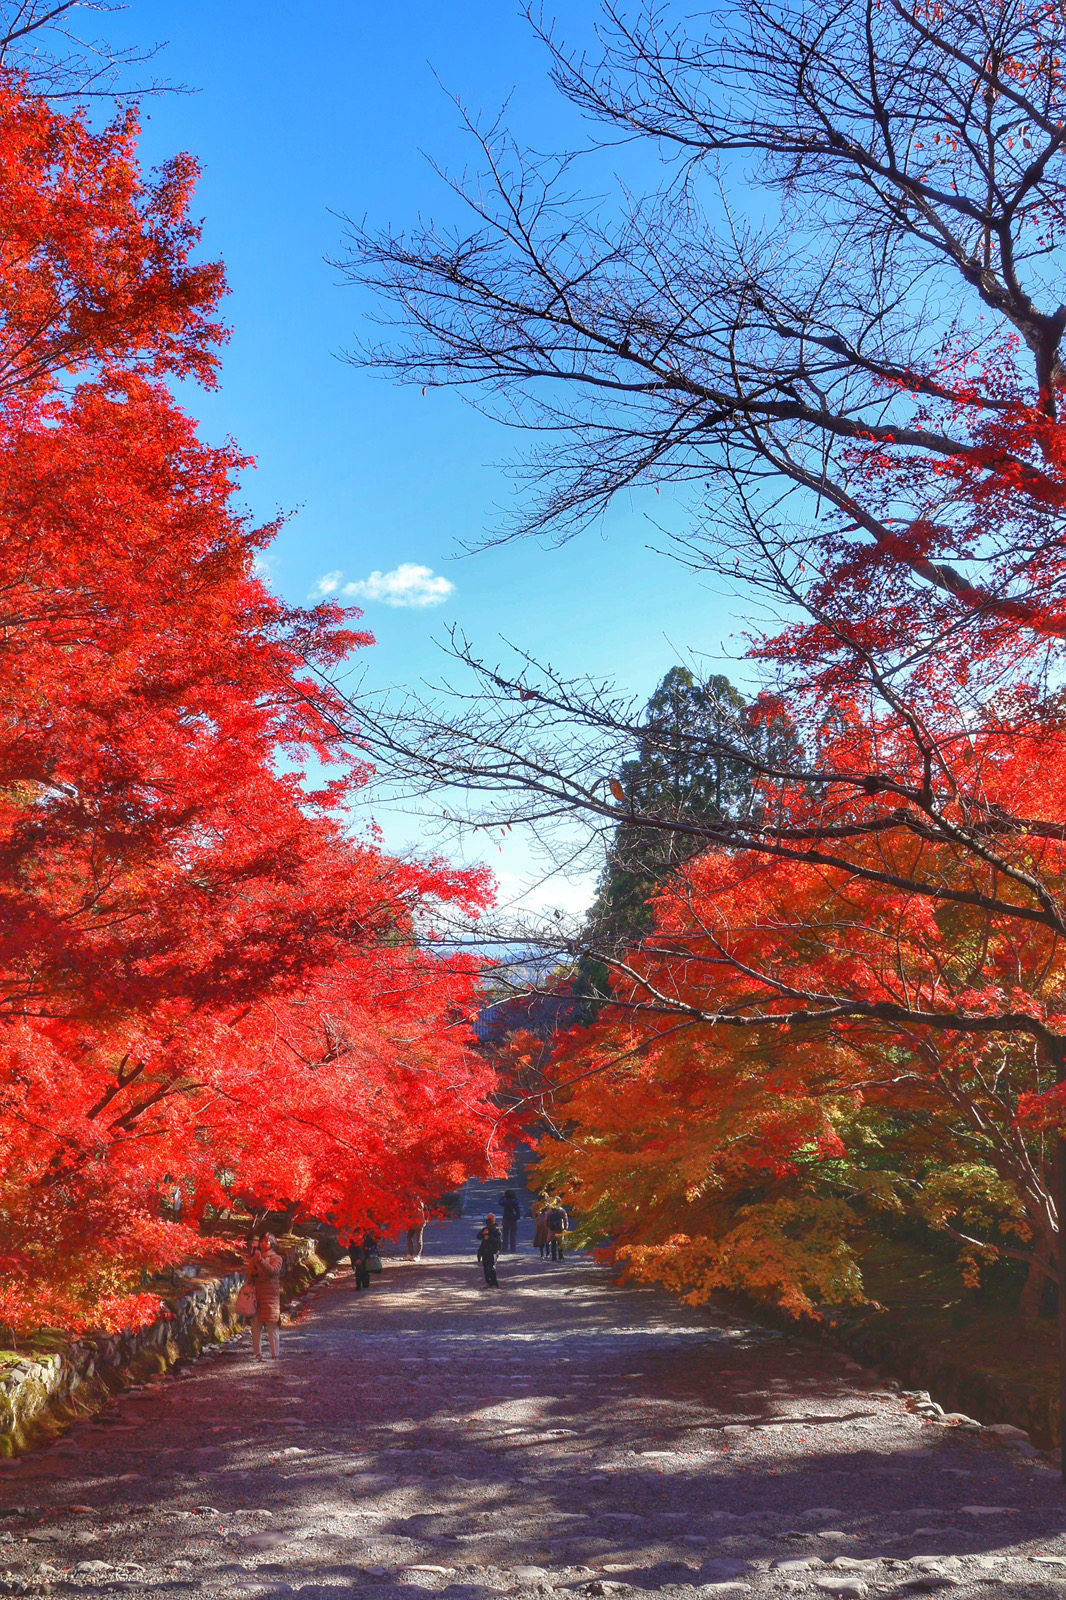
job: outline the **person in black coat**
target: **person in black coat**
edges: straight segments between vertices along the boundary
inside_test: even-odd
[[[496,1224],[495,1214],[489,1213],[485,1225],[479,1232],[478,1237],[479,1242],[477,1256],[483,1267],[486,1286],[499,1287],[496,1269],[496,1260],[502,1247],[502,1236]]]
[[[521,1207],[514,1190],[507,1190],[503,1198],[502,1205],[502,1249],[506,1252],[514,1252],[516,1248],[517,1225],[521,1215]]]
[[[564,1240],[569,1228],[569,1220],[565,1211],[557,1201],[550,1210],[547,1218],[552,1261],[562,1261],[564,1257]]]
[[[353,1242],[350,1257],[356,1280],[356,1290],[370,1288],[370,1274],[368,1266],[368,1257],[378,1254],[376,1236],[369,1232],[363,1236],[362,1241],[357,1245]]]

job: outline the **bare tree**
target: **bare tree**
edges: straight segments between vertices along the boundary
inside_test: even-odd
[[[1058,14],[1013,4],[909,10],[895,0],[800,6],[746,2],[724,14],[717,34],[693,39],[655,8],[631,20],[608,4],[598,61],[570,55],[542,28],[559,88],[618,137],[655,139],[678,161],[659,193],[617,206],[613,221],[575,195],[572,159],[525,161],[497,128],[478,135],[484,172],[456,187],[474,218],[471,232],[353,233],[348,272],[375,285],[398,312],[393,341],[361,357],[409,381],[459,384],[538,437],[530,469],[543,492],[522,527],[570,531],[627,486],[664,480],[699,485],[689,530],[674,545],[687,565],[725,579],[807,624],[818,658],[900,731],[897,742],[851,767],[819,762],[819,719],[832,714],[819,672],[778,650],[779,688],[805,731],[804,755],[774,766],[738,727],[702,752],[749,763],[765,782],[813,796],[808,816],[765,810],[744,820],[688,821],[613,798],[606,779],[649,735],[629,707],[593,683],[563,683],[525,659],[504,671],[457,647],[477,682],[455,716],[408,701],[396,720],[361,705],[358,719],[385,772],[428,793],[451,784],[495,798],[469,813],[472,824],[537,823],[581,812],[607,826],[694,830],[709,843],[794,857],[870,877],[847,841],[903,828],[967,851],[1020,901],[988,900],[990,911],[1066,933],[1058,889],[1011,859],[1018,830],[1059,846],[1059,821],[998,813],[963,770],[970,726],[1009,719],[1008,698],[1021,672],[1045,686],[1059,669],[1054,642],[1066,631],[1056,424],[1065,308],[1056,243],[1066,201],[1061,158],[1066,114]],[[779,198],[780,217],[760,228],[707,201],[713,162],[757,158],[764,189]],[[986,903],[986,893],[925,881],[918,874],[897,885],[935,903]],[[968,661],[966,682],[943,683],[936,666],[944,656]],[[1023,355],[991,359],[1005,332],[1020,339]],[[692,759],[693,750],[662,747],[663,760]],[[1003,654],[1004,625],[1026,639]],[[1004,419],[1023,413],[1024,426],[1005,434]]]
[[[345,270],[378,288],[398,311],[399,332],[356,357],[418,383],[460,385],[539,439],[527,466],[540,491],[518,527],[567,533],[633,484],[697,483],[719,516],[741,487],[793,485],[840,511],[854,536],[899,555],[898,528],[851,491],[857,441],[982,467],[980,428],[1017,398],[974,370],[973,357],[992,337],[979,318],[1019,334],[1031,359],[1026,399],[1055,416],[1066,310],[1056,247],[1063,214],[1061,154],[1066,91],[1053,61],[1066,44],[1052,10],[989,4],[908,11],[898,0],[803,5],[747,3],[723,11],[717,35],[693,40],[656,9],[631,22],[608,5],[599,62],[569,56],[544,33],[560,89],[619,138],[648,137],[677,159],[662,190],[648,197],[621,196],[613,211],[575,197],[575,161],[525,157],[497,127],[470,125],[483,157],[479,175],[452,183],[471,217],[470,230],[426,227],[407,235],[353,228]],[[914,571],[973,606],[976,587],[951,564],[951,550],[912,555]],[[1020,555],[999,574],[995,598],[1025,614],[1031,567]],[[1018,467],[1037,502],[1051,488],[1041,464],[1025,459]],[[739,162],[757,162],[760,204],[742,204],[750,183]],[[957,406],[963,372],[969,388],[965,414]]]
[[[99,98],[122,102],[170,87],[157,79],[128,84],[126,74],[154,60],[163,46],[117,48],[95,32],[95,18],[125,10],[125,5],[101,3],[97,0],[6,0],[0,6],[0,66],[23,76],[32,90],[51,99],[74,99],[80,101]]]

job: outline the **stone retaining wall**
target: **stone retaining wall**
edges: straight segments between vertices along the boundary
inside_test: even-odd
[[[0,1457],[11,1457],[56,1435],[72,1417],[93,1411],[117,1390],[154,1373],[161,1373],[212,1343],[223,1342],[241,1331],[244,1323],[232,1310],[245,1271],[237,1270],[192,1288],[163,1316],[137,1332],[127,1331],[80,1340],[63,1353],[29,1357],[3,1369],[0,1385]],[[301,1293],[328,1269],[311,1238],[284,1252],[283,1295],[286,1301]]]
[[[1058,1398],[1048,1390],[1002,1378],[995,1371],[972,1364],[915,1338],[890,1332],[851,1307],[823,1307],[806,1316],[794,1317],[734,1293],[715,1294],[712,1305],[792,1334],[828,1343],[846,1352],[866,1366],[879,1368],[886,1378],[898,1378],[904,1387],[926,1390],[946,1412],[967,1414],[985,1426],[1009,1424],[1028,1433],[1034,1444],[1047,1452],[1062,1445]]]
[[[923,1346],[917,1339],[895,1338],[872,1327],[856,1328],[830,1323],[826,1331],[833,1342],[843,1346],[865,1364],[877,1366],[913,1387],[925,1388],[946,1411],[964,1412],[986,1425],[1004,1423],[1025,1430],[1037,1446],[1048,1451],[1062,1444],[1058,1397],[1034,1386],[1004,1379],[993,1371],[956,1360],[940,1349]]]

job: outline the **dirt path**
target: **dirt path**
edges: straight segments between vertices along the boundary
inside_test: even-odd
[[[429,1229],[423,1262],[390,1261],[370,1291],[358,1295],[345,1265],[309,1299],[306,1317],[283,1333],[280,1365],[253,1363],[246,1336],[143,1392],[122,1397],[107,1415],[0,1476],[0,1592],[75,1591],[330,1597],[356,1589],[384,1600],[411,1600],[427,1588],[463,1600],[505,1592],[679,1596],[880,1595],[935,1593],[1021,1597],[1066,1594],[1066,1504],[1056,1474],[942,1425],[920,1422],[874,1380],[832,1353],[679,1306],[657,1293],[613,1287],[603,1269],[579,1257],[553,1267],[531,1250],[531,1223],[521,1223],[519,1254],[501,1261],[499,1291],[485,1290],[473,1258],[475,1224],[501,1190],[470,1187],[464,1219]]]

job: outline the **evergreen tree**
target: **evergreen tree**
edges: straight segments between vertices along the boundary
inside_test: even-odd
[[[795,743],[793,732],[778,719],[766,722],[723,674],[699,682],[690,670],[676,666],[668,671],[647,703],[637,753],[623,764],[615,781],[642,821],[618,826],[609,846],[604,870],[586,924],[586,940],[598,952],[622,953],[647,935],[655,921],[651,900],[674,872],[706,843],[698,831],[700,823],[750,816],[757,802],[751,755],[758,744],[760,755],[786,754]],[[595,955],[585,955],[579,965],[577,991],[587,997],[606,994],[608,967]],[[745,752],[745,758],[730,756],[729,747]]]

